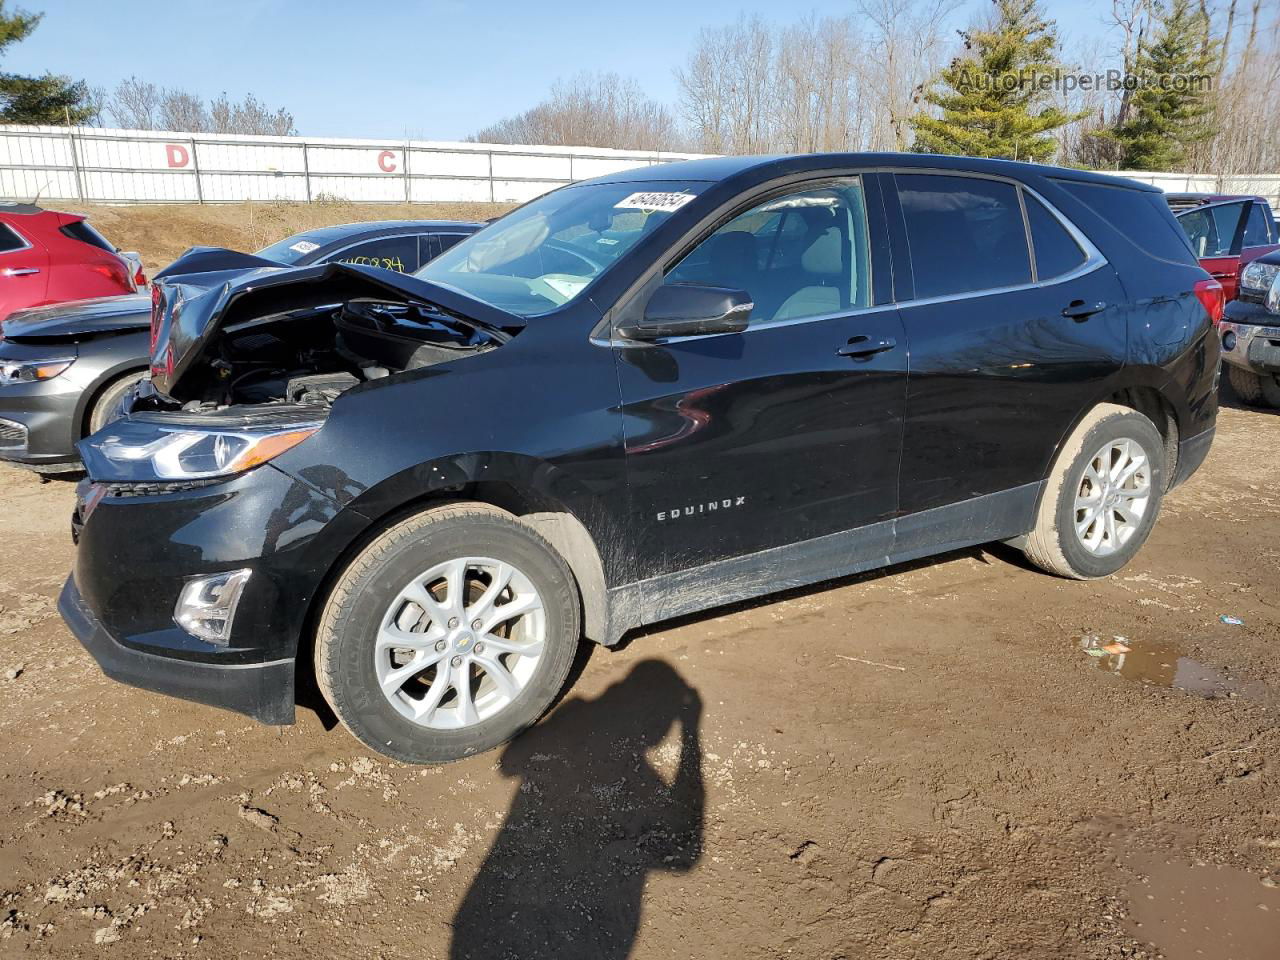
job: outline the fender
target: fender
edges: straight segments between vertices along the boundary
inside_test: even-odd
[[[326,583],[339,573],[354,552],[371,536],[405,514],[415,512],[437,501],[460,500],[482,501],[509,511],[543,536],[565,559],[577,579],[583,604],[585,635],[590,639],[607,643],[617,638],[609,627],[608,588],[626,576],[628,553],[623,521],[605,508],[604,504],[564,471],[543,460],[509,452],[480,452],[442,456],[402,471],[370,488],[357,491],[322,467],[305,468],[290,474],[329,499],[341,504],[346,523],[334,527],[347,529],[350,535],[323,578]],[[322,601],[324,590],[315,598]]]

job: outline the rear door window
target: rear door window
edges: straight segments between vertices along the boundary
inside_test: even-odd
[[[970,177],[939,174],[895,174],[895,178],[909,240],[916,298],[925,299],[1029,284],[1033,278],[1027,236],[1016,188],[1007,182]]]
[[[377,267],[403,273],[413,272],[420,266],[418,259],[418,238],[416,234],[383,237],[371,240],[355,245],[326,258],[324,262],[334,262]]]
[[[1044,205],[1028,192],[1022,191],[1031,235],[1036,268],[1036,278],[1041,281],[1065,275],[1085,263],[1087,255],[1059,220]]]
[[[29,245],[24,238],[17,233],[13,228],[6,224],[0,222],[0,253],[8,253],[26,249]]]
[[[1199,258],[1229,257],[1233,255],[1235,239],[1240,227],[1241,218],[1250,204],[1242,202],[1207,206],[1183,213],[1178,219],[1191,243],[1193,250]]]
[[[835,314],[871,305],[870,263],[865,202],[860,179],[851,178],[768,200],[738,214],[703,240],[668,272],[663,283],[707,285],[745,291],[753,303],[750,326]]]

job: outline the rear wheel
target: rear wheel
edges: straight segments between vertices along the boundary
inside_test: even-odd
[[[388,529],[366,547],[340,576],[323,610],[316,642],[316,675],[324,695],[345,726],[372,749],[411,764],[446,762],[496,747],[536,721],[553,701],[568,674],[580,637],[578,588],[565,562],[544,539],[509,514],[483,504],[458,504],[427,510]]]
[[[1146,540],[1158,514],[1165,485],[1165,447],[1162,436],[1149,419],[1132,409],[1111,404],[1101,404],[1088,414],[1060,451],[1043,493],[1034,530],[1028,536],[1024,550],[1029,559],[1046,571],[1074,579],[1089,579],[1109,575],[1128,563]]]
[[[1228,365],[1228,378],[1233,390],[1240,401],[1247,404],[1258,404],[1263,398],[1262,378],[1252,372],[1233,365]]]
[[[111,382],[102,390],[91,406],[87,423],[87,434],[93,434],[108,424],[119,418],[121,402],[128,391],[144,377],[144,371],[133,371]]]

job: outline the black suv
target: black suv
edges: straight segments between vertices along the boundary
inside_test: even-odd
[[[581,638],[612,645],[632,628],[735,601],[976,543],[1010,540],[1048,572],[1083,579],[1109,575],[1131,559],[1150,533],[1165,492],[1201,465],[1214,435],[1222,299],[1157,190],[1133,182],[1045,166],[933,156],[864,154],[709,159],[621,173],[555,190],[483,229],[410,277],[343,264],[259,271],[209,287],[176,278],[158,285],[150,376],[125,401],[126,416],[79,445],[88,471],[73,520],[79,559],[59,603],[64,619],[112,677],[243,712],[272,724],[294,719],[296,667],[310,664],[337,716],[369,747],[408,762],[440,762],[491,748],[535,721],[561,689]]]

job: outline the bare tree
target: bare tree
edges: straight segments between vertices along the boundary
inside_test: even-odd
[[[681,106],[696,147],[706,152],[744,154],[764,152],[772,147],[771,119],[777,114],[773,102],[775,33],[760,18],[743,16],[733,24],[717,28],[703,28],[696,37],[694,49],[684,67],[677,69],[676,78],[681,90]]]
[[[945,25],[962,4],[962,0],[861,0],[858,11],[866,26],[868,55],[878,74],[882,101],[869,117],[871,129],[868,146],[872,150],[904,150],[909,144],[909,129],[905,121],[917,108],[923,88],[944,64],[948,45]]]
[[[506,118],[473,134],[469,139],[477,142],[610,147],[625,149],[677,149],[679,133],[673,116],[668,108],[644,95],[634,80],[621,78],[617,73],[594,74],[584,73],[567,80],[556,81],[547,100],[520,114]]]
[[[109,119],[115,126],[127,129],[290,136],[297,134],[292,115],[283,108],[271,110],[250,94],[241,102],[232,102],[224,92],[217,100],[207,103],[197,95],[185,90],[162,88],[134,76],[120,83],[110,92],[96,91],[99,116]]]
[[[152,83],[141,80],[134,75],[126,80],[121,81],[106,98],[104,110],[115,126],[126,129],[149,130],[158,129],[159,112],[162,90]]]

